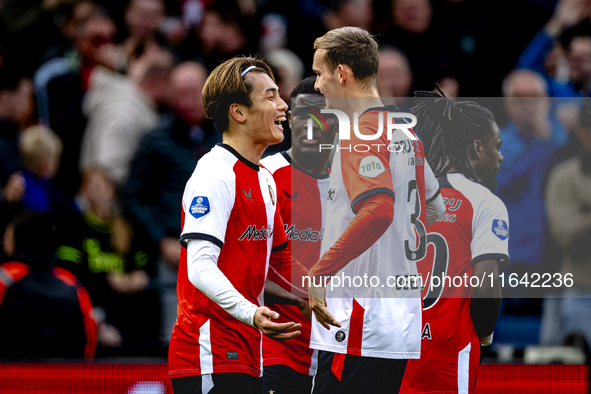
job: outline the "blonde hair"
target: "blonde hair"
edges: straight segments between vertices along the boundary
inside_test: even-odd
[[[254,88],[253,82],[247,78],[250,73],[266,73],[275,83],[275,79],[269,66],[261,60],[250,57],[237,57],[226,61],[214,69],[207,79],[204,86],[202,98],[207,118],[213,119],[219,132],[227,131],[229,127],[229,109],[232,104],[240,104],[250,107],[252,103],[249,96]],[[243,76],[241,75],[245,70],[252,66],[257,67],[250,70]]]
[[[362,87],[366,87],[375,86],[379,65],[378,44],[372,35],[367,31],[361,28],[349,26],[335,29],[333,29],[315,40],[313,49],[325,51],[324,58],[328,65],[329,71],[333,72],[337,68],[339,64],[344,64],[350,67],[354,76],[359,82]]]
[[[19,139],[19,149],[24,166],[29,169],[34,168],[39,159],[45,157],[50,156],[59,159],[61,156],[63,144],[61,138],[54,132],[50,129],[41,125],[37,125],[24,130]]]

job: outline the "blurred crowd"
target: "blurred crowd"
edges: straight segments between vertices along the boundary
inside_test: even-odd
[[[0,332],[8,331],[7,318],[25,314],[40,327],[47,323],[56,333],[68,318],[46,313],[26,297],[41,297],[48,303],[62,303],[62,316],[80,315],[80,321],[95,320],[96,331],[81,325],[78,331],[59,337],[64,345],[82,343],[80,353],[61,353],[50,349],[41,356],[89,356],[80,337],[86,335],[98,343],[97,355],[109,354],[109,349],[127,349],[125,355],[145,354],[144,347],[166,346],[176,317],[176,275],[180,252],[181,195],[198,159],[222,139],[204,112],[200,91],[210,71],[223,61],[238,55],[259,55],[273,68],[283,98],[288,104],[292,89],[311,72],[314,40],[329,30],[348,25],[362,27],[376,35],[381,47],[378,88],[382,97],[390,97],[403,110],[410,110],[414,90],[431,90],[437,82],[448,97],[504,97],[503,106],[493,111],[502,130],[504,161],[498,179],[498,194],[507,205],[511,221],[510,254],[512,263],[507,272],[571,272],[577,277],[570,299],[506,300],[499,323],[499,341],[552,344],[577,331],[591,340],[591,302],[591,106],[582,104],[591,91],[591,14],[588,0],[390,0],[301,0],[289,2],[264,0],[3,0],[0,5],[0,232],[4,234],[1,261],[26,263],[0,266]],[[269,154],[290,147],[290,132],[287,126],[285,142],[269,148]],[[16,297],[5,290],[28,279]],[[0,351],[0,358],[18,356]],[[64,276],[63,267],[76,277]],[[41,335],[26,331],[19,335]]]

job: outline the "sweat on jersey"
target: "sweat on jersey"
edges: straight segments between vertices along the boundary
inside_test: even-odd
[[[320,175],[311,174],[292,163],[291,159],[285,151],[262,159],[261,163],[272,173],[277,186],[278,204],[292,255],[306,268],[310,269],[319,260],[324,228],[324,216],[329,184],[329,175],[328,171]],[[317,365],[317,352],[309,348],[311,324],[300,312],[298,306],[270,303],[266,303],[268,307],[281,315],[279,322],[289,322],[294,321],[302,324],[301,335],[286,341],[279,341],[263,337],[263,350],[264,366],[271,365],[285,365],[302,374],[313,376]]]
[[[509,262],[508,250],[509,222],[507,210],[503,202],[488,189],[466,178],[463,174],[450,173],[438,178],[446,211],[438,221],[429,226],[427,255],[417,266],[425,280],[421,359],[408,361],[400,393],[471,393],[475,391],[476,376],[480,355],[480,342],[475,330],[470,312],[471,288],[462,285],[449,287],[448,282],[431,290],[426,276],[471,277],[475,263],[490,259],[498,260],[502,267]]]
[[[417,276],[416,262],[424,256],[426,237],[426,201],[435,198],[439,191],[439,186],[424,157],[423,147],[419,140],[411,140],[401,129],[395,129],[389,142],[385,131],[379,139],[372,141],[362,140],[351,131],[351,140],[341,140],[333,160],[322,249],[323,256],[339,238],[354,218],[364,199],[379,194],[390,195],[394,206],[394,219],[381,238],[367,250],[333,275],[344,278],[345,285],[332,289],[336,282],[334,276],[326,290],[327,307],[342,327],[332,327],[328,331],[313,319],[310,346],[315,349],[344,354],[393,359],[419,358],[420,352],[421,301],[419,287],[405,287],[387,286],[388,278]],[[399,110],[394,106],[366,109],[358,119],[360,133],[375,135],[378,131],[379,117]],[[347,276],[353,280],[365,277],[377,277],[379,283],[376,287],[368,285],[357,286],[346,282]],[[329,272],[330,267],[324,266],[320,274]],[[366,152],[364,146],[370,146]]]
[[[271,252],[282,250],[287,247],[287,240],[277,206],[277,190],[271,173],[265,168],[248,161],[228,145],[219,144],[201,158],[185,189],[183,202],[181,243],[185,246],[190,239],[197,239],[209,241],[222,248],[216,265],[240,294],[257,306],[263,305],[264,284],[268,269]],[[236,319],[200,291],[189,281],[187,267],[187,249],[182,247],[180,256],[177,290],[178,304],[178,318],[173,330],[169,348],[169,376],[176,377],[215,373],[246,373],[257,377],[262,375],[262,334],[259,330]],[[289,263],[280,274],[287,275],[290,271]]]

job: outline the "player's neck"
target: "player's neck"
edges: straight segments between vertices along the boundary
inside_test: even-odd
[[[324,174],[327,170],[327,165],[330,154],[330,150],[326,150],[320,154],[312,156],[303,154],[299,150],[295,150],[291,147],[287,152],[287,153],[295,164],[298,167],[312,174],[316,175],[320,175]]]
[[[376,95],[370,95],[368,92],[366,96],[358,95],[346,97],[343,101],[344,106],[343,111],[348,114],[349,118],[352,119],[353,113],[357,113],[359,115],[369,108],[376,107],[384,107],[380,97]]]
[[[258,165],[261,158],[264,152],[268,145],[264,144],[256,143],[250,139],[244,134],[233,133],[231,134],[227,132],[223,134],[223,143],[228,145],[234,149],[243,157],[247,160],[257,165]]]

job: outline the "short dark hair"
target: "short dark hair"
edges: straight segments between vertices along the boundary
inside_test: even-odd
[[[17,216],[13,221],[15,250],[19,253],[26,253],[28,252],[43,255],[53,254],[57,247],[57,231],[53,216],[48,213],[44,212],[25,211]]]
[[[362,28],[346,26],[341,28],[334,29],[328,32],[321,37],[316,39],[314,43],[314,49],[326,51],[324,58],[327,63],[329,69],[332,73],[337,68],[339,64],[345,64],[349,66],[353,72],[354,76],[363,87],[375,86],[379,65],[378,44],[374,37],[368,32]]]
[[[315,94],[320,96],[324,96],[318,91],[314,87],[316,81],[316,77],[312,76],[304,79],[295,87],[290,96],[292,100],[301,94]]]

